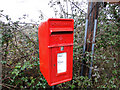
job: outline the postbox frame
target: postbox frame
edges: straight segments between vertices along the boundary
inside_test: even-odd
[[[47,20],[47,21],[40,24],[38,30],[39,49],[40,65],[40,70],[43,75],[47,81],[50,86],[51,86],[62,83],[68,81],[72,80],[72,75],[73,59],[73,38],[74,24],[74,20],[72,19],[55,19],[51,18]],[[70,63],[69,66],[67,64],[66,71],[66,72],[60,73],[56,73],[58,74],[54,75],[57,71],[53,71],[53,69],[56,70],[57,68],[57,61],[54,60],[58,59],[57,58],[57,54],[60,53],[65,53],[63,52],[67,53],[67,55],[66,64]],[[53,64],[52,60],[55,61],[55,67],[54,69]],[[65,50],[61,51],[60,48],[63,47],[64,47]],[[55,81],[53,77],[53,76],[59,80],[57,80]],[[60,77],[64,79],[60,80],[60,78],[57,78]],[[68,54],[69,52],[70,56],[69,58]],[[70,49],[70,53],[69,51],[68,49]],[[70,59],[68,62],[68,58]],[[54,54],[51,53],[54,52]],[[70,74],[68,74],[69,71]],[[66,77],[68,78],[63,78]],[[55,57],[54,55],[55,53]],[[67,73],[67,76],[66,74]]]

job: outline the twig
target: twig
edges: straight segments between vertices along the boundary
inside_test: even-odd
[[[8,88],[12,88],[10,87],[15,88],[17,87],[15,86],[14,86],[2,83],[2,86],[4,86]]]

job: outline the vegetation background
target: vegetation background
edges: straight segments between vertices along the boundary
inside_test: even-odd
[[[73,78],[72,82],[66,82],[62,84],[57,85],[56,87],[61,89],[62,88],[89,88],[87,87],[94,88],[120,88],[120,34],[120,4],[110,4],[108,2],[105,8],[103,4],[101,4],[98,19],[98,24],[96,38],[95,49],[94,60],[92,70],[92,78],[88,80],[88,76],[80,76],[81,64],[83,59],[82,55],[83,51],[83,46],[85,26],[85,18],[86,14],[84,11],[85,8],[82,8],[87,4],[84,2],[81,3],[73,1],[75,5],[77,5],[79,8],[74,7],[74,5],[70,4],[71,0],[63,0],[63,2],[59,2],[54,0],[50,0],[49,5],[51,9],[52,7],[54,11],[56,16],[60,18],[73,18],[75,23],[74,24],[74,68]],[[38,26],[37,22],[31,23],[23,23],[19,21],[19,20],[15,22],[11,20],[11,18],[7,15],[3,14],[4,10],[0,10],[0,18],[4,18],[8,22],[0,21],[0,35],[1,51],[2,62],[1,60],[2,66],[2,84],[0,84],[1,85],[3,90],[6,89],[31,89],[50,88],[45,79],[41,73],[39,69],[39,60],[38,53],[39,55],[38,40]],[[86,57],[87,63],[86,65],[89,69],[89,62],[90,52],[86,52]],[[67,9],[68,5],[71,6],[71,14],[69,14]],[[41,13],[39,18],[44,20],[44,15]],[[19,19],[26,19],[28,15],[22,15],[24,16]],[[58,7],[59,5],[59,8],[55,8]]]

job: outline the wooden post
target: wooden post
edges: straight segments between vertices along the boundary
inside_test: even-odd
[[[2,65],[1,60],[2,62],[2,56],[0,52],[0,90],[2,89]],[[1,45],[3,44],[0,44],[0,51],[2,51],[2,47],[1,49],[2,46]],[[0,34],[0,38],[2,38],[2,34]],[[1,43],[1,40],[0,42]]]
[[[88,22],[87,27],[87,34],[86,39],[85,52],[91,52],[92,48],[92,43],[93,35],[94,31],[93,33],[94,27],[95,18],[97,20],[98,15],[99,3],[97,2],[89,2],[88,7],[87,21],[88,20],[87,24]],[[87,65],[87,64],[85,60],[83,60],[82,65],[83,65],[81,70],[82,72],[81,71],[82,74],[80,75],[87,76],[88,76],[89,68],[85,66]],[[83,57],[85,57],[85,54],[83,54]],[[85,40],[84,41],[85,43]]]

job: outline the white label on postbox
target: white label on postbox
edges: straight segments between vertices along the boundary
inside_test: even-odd
[[[57,73],[61,73],[66,72],[67,66],[66,61],[67,63],[67,53],[58,53],[57,56]]]

